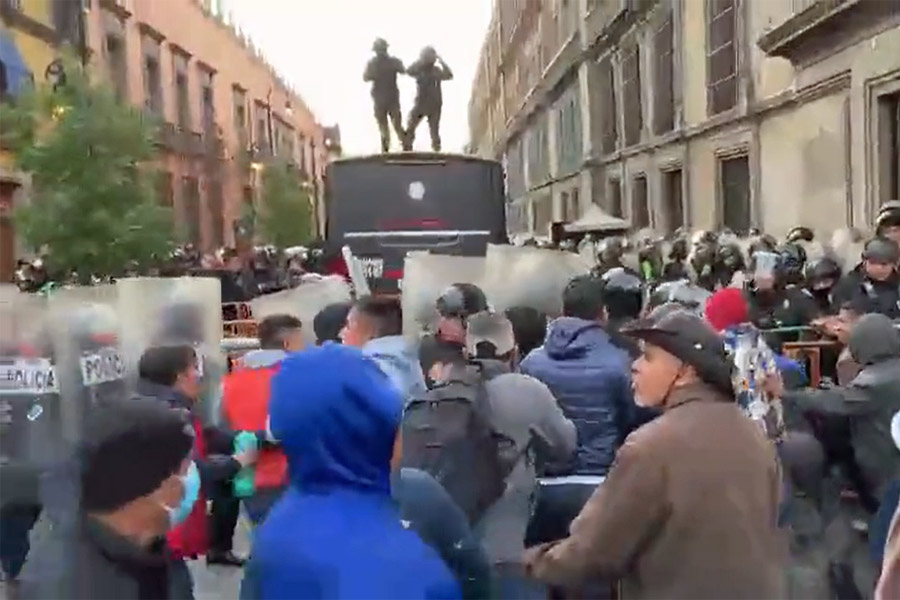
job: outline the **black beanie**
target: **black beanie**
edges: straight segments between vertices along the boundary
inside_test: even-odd
[[[158,400],[140,397],[107,402],[97,408],[86,420],[83,439],[79,455],[81,462],[81,507],[86,512],[111,512],[134,500],[153,492],[168,478],[179,471],[181,464],[190,455],[194,442],[194,431],[186,412],[171,408]]]
[[[320,345],[328,341],[339,342],[340,331],[342,330],[346,322],[347,316],[352,307],[351,302],[341,302],[331,304],[325,307],[316,314],[313,320],[313,330],[315,334],[317,342]]]

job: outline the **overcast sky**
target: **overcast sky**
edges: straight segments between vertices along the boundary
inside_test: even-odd
[[[441,130],[444,150],[459,152],[468,141],[467,106],[483,35],[490,19],[491,0],[220,0],[223,12],[230,12],[234,20],[262,51],[280,74],[295,87],[323,124],[339,123],[346,154],[372,153],[379,151],[379,138],[373,116],[368,88],[361,78],[374,38],[383,36],[390,44],[390,51],[408,65],[425,45],[433,45],[454,72],[455,80],[444,83],[444,104]],[[412,79],[402,78],[400,84],[404,122],[414,94]],[[417,132],[416,147],[424,149],[430,144],[424,121]]]

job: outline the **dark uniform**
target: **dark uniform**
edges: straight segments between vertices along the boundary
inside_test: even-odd
[[[422,119],[427,118],[431,139],[432,150],[438,153],[441,149],[441,141],[439,132],[442,107],[442,82],[453,78],[452,70],[438,57],[433,48],[427,47],[422,52],[420,58],[407,69],[407,74],[411,76],[416,80],[417,92],[414,105],[409,115],[404,146],[404,150],[412,150],[415,138],[415,132]]]
[[[883,314],[892,319],[900,319],[900,276],[895,268],[886,280],[875,280],[867,274],[866,263],[896,265],[900,257],[900,249],[892,240],[876,238],[866,244],[863,254],[863,262],[843,278],[835,288],[833,293],[835,304],[840,306],[846,303],[852,303],[865,308],[865,312],[875,312]]]
[[[374,113],[381,137],[381,146],[382,152],[388,152],[390,148],[390,131],[388,125],[389,118],[398,139],[402,141],[404,137],[404,131],[402,125],[399,91],[397,84],[397,75],[404,73],[404,65],[400,60],[387,54],[388,45],[385,41],[378,39],[373,46],[373,51],[377,54],[367,64],[364,74],[364,81],[372,83],[371,93],[374,105]]]

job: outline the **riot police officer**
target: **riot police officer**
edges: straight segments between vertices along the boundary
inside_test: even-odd
[[[820,315],[827,315],[834,314],[840,307],[835,305],[833,299],[833,291],[840,279],[842,274],[841,267],[835,259],[829,256],[824,256],[806,263],[804,270],[804,288],[806,292],[815,302]]]
[[[883,314],[892,319],[900,318],[900,276],[897,271],[897,265],[900,260],[900,248],[892,239],[879,237],[868,241],[864,247],[861,263],[853,270],[843,277],[833,293],[835,302],[839,306],[850,301],[866,307],[866,312],[875,312]]]
[[[807,325],[815,318],[817,313],[815,305],[810,298],[798,288],[786,285],[780,254],[770,252],[757,252],[752,255],[750,268],[751,280],[746,292],[748,304],[750,321],[757,327],[762,330]],[[780,333],[766,336],[766,341],[773,350],[779,352],[783,342],[797,339],[797,334]]]

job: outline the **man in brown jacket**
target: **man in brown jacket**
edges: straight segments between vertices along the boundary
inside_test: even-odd
[[[621,448],[605,482],[599,486],[571,527],[569,538],[529,549],[525,560],[532,576],[551,584],[573,586],[594,578],[620,578],[623,598],[770,599],[785,597],[782,565],[785,547],[776,524],[781,485],[776,453],[759,428],[741,412],[733,397],[730,368],[721,340],[701,318],[678,310],[649,325],[639,323],[622,331],[644,341],[644,353],[633,365],[634,394],[639,405],[662,407],[664,414],[631,434]]]

